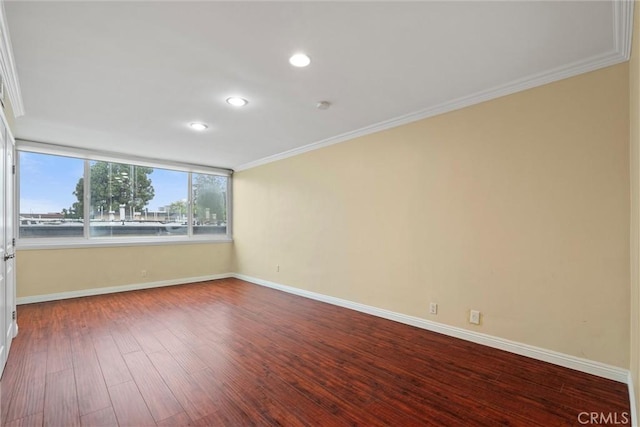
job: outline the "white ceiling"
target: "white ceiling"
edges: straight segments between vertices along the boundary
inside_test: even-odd
[[[628,57],[629,13],[625,2],[567,1],[487,2],[187,2],[5,1],[5,10],[26,114],[15,121],[18,138],[141,156],[237,169],[460,107],[622,61]],[[313,58],[310,66],[301,70],[288,65],[288,56],[302,50]],[[225,104],[226,97],[237,94],[249,100],[249,105],[240,109]],[[210,127],[200,134],[186,126],[193,121],[206,122]],[[316,102],[323,100],[333,103],[328,110],[316,110]]]

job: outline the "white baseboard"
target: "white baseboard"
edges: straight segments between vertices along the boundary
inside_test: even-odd
[[[635,389],[634,385],[633,378],[629,371],[627,380],[628,390],[630,402],[631,422],[632,427],[638,427],[638,415],[636,403],[635,393]]]
[[[350,301],[260,279],[240,274],[232,274],[233,277],[263,286],[358,311],[446,335],[495,348],[590,374],[628,384],[631,377],[628,370],[598,362],[573,356],[501,338],[439,323],[424,319]]]
[[[16,298],[16,304],[18,305],[42,302],[81,297],[121,292],[169,286],[185,284],[213,280],[234,277],[231,273],[220,274],[204,276],[167,280],[109,287],[104,287],[81,290],[56,293]]]

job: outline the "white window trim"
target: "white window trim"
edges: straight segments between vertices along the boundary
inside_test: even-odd
[[[90,237],[90,221],[84,221],[83,237],[18,238],[16,247],[20,250],[55,249],[94,247],[140,246],[214,243],[225,243],[232,242],[232,206],[230,202],[232,198],[232,170],[184,163],[142,158],[135,156],[120,155],[115,153],[96,151],[24,140],[16,140],[16,150],[35,153],[76,158],[84,161],[84,195],[85,199],[83,215],[85,219],[90,217],[90,196],[89,192],[90,184],[90,161],[104,161],[171,170],[188,173],[187,179],[188,183],[188,222],[187,235],[181,236],[167,236],[145,237],[140,236],[122,237]],[[227,233],[223,235],[193,235],[192,173],[198,173],[228,177],[226,195],[227,217]],[[17,193],[16,214],[19,228],[20,203],[20,197]],[[20,162],[18,162],[16,183],[20,186]]]
[[[111,238],[97,237],[86,239],[82,238],[76,239],[65,238],[29,239],[18,240],[16,248],[20,250],[66,249],[94,247],[152,246],[173,245],[206,244],[226,243],[230,243],[234,241],[230,238],[226,237],[217,239],[208,237],[204,238],[198,236],[188,239],[182,236],[172,236],[168,237],[162,236],[163,237],[145,238],[139,238],[133,237],[124,239],[120,238]]]
[[[171,169],[176,171],[200,173],[223,176],[231,176],[234,170],[207,166],[157,159],[121,154],[105,151],[92,150],[45,143],[20,139],[16,139],[16,150],[44,154],[48,154],[76,158],[86,160],[100,161],[131,164],[140,166]]]

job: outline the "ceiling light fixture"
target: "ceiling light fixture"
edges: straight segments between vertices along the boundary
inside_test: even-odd
[[[296,67],[305,67],[309,65],[311,61],[310,57],[308,55],[301,53],[300,53],[292,55],[289,59],[290,64]]]
[[[230,97],[226,99],[227,103],[233,106],[240,107],[244,106],[248,104],[248,102],[246,99],[239,97]]]
[[[193,122],[195,123],[190,123],[189,127],[190,126],[193,129],[199,131],[203,131],[207,129],[209,127],[205,124],[203,123]]]

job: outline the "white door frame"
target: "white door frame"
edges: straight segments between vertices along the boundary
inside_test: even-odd
[[[0,332],[0,376],[1,378],[10,351],[12,340],[17,334],[17,328],[15,295],[16,291],[15,282],[15,237],[16,223],[15,198],[15,174],[16,154],[14,140],[8,128],[4,114],[0,114],[0,213],[2,217],[0,221]]]

